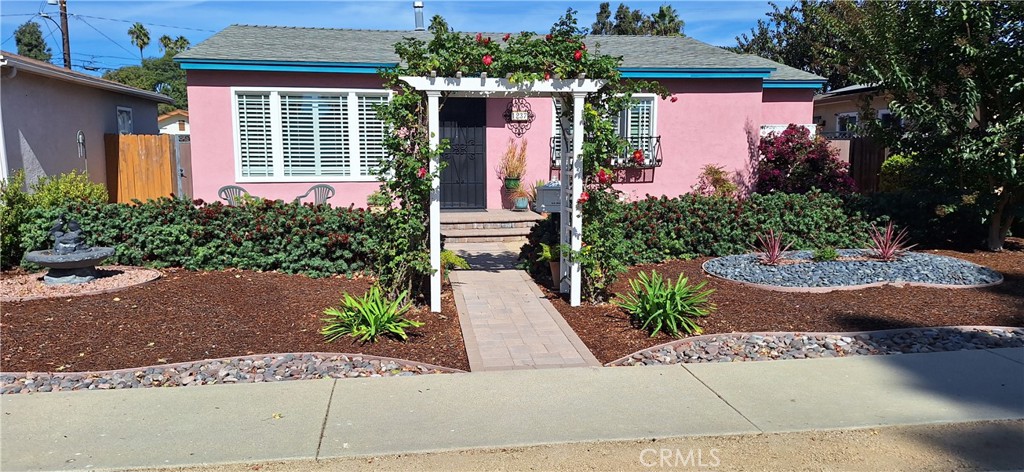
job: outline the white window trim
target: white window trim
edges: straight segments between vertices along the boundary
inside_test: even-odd
[[[651,137],[658,136],[658,126],[657,124],[659,95],[651,93],[637,93],[632,95],[632,98],[639,100],[649,100],[651,103]],[[552,115],[552,126],[551,137],[560,136],[559,128],[560,122],[555,102],[559,99],[552,97],[551,105]],[[620,137],[628,140],[628,123],[626,123],[626,135],[622,135],[621,122],[620,124]],[[625,113],[626,119],[629,120],[629,108],[621,113]],[[656,156],[648,156],[652,161]],[[621,116],[616,119],[622,119]]]
[[[134,134],[134,117],[133,108],[121,106],[116,106],[116,114],[115,118],[117,119],[118,134]],[[122,132],[121,127],[120,119],[119,118],[122,111],[128,112],[130,123],[131,129],[126,132]]]
[[[291,183],[314,182],[379,182],[378,177],[373,175],[327,176],[284,176],[284,165],[281,110],[281,102],[280,97],[282,93],[303,93],[329,95],[347,94],[346,104],[349,122],[357,125],[350,128],[349,138],[350,174],[359,172],[358,113],[358,104],[357,95],[363,94],[387,96],[389,102],[392,98],[393,92],[385,89],[323,88],[295,87],[231,87],[232,111],[232,134],[234,153],[235,183]],[[241,158],[241,141],[238,111],[238,95],[246,93],[267,93],[270,97],[272,166],[275,176],[243,176]]]
[[[859,112],[845,112],[841,113],[837,113],[835,123],[835,132],[850,132],[854,130],[848,129],[845,131],[840,130],[840,123],[842,118],[847,117],[855,117],[856,121],[855,125],[860,123],[860,116]]]

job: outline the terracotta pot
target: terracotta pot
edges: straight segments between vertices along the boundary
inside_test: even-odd
[[[557,290],[560,286],[560,261],[549,261],[549,267],[551,272],[551,276],[553,283],[553,288]]]

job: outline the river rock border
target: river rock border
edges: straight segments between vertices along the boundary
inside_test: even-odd
[[[771,332],[719,334],[690,337],[651,347],[605,364],[609,366],[665,365],[689,363],[735,362],[844,357],[866,355],[889,355],[966,350],[1024,347],[1024,327],[953,326],[947,327],[891,329],[887,330],[830,333],[826,332]]]
[[[431,374],[464,373],[462,370],[405,360],[371,355],[311,352],[244,356],[158,365],[136,368],[89,372],[48,372],[0,373],[0,394],[5,394],[85,390],[101,390],[162,387],[182,387],[203,385],[270,382],[330,378],[398,377]]]
[[[787,259],[808,260],[800,263],[789,265],[765,266],[756,262],[759,254],[745,254],[721,257],[705,261],[701,266],[704,272],[711,277],[765,290],[792,293],[823,293],[888,286],[901,287],[911,286],[933,288],[958,289],[983,288],[1001,284],[1004,280],[1002,274],[986,267],[953,257],[921,253],[909,253],[900,260],[892,262],[870,261],[846,261],[810,262],[811,251],[794,251],[785,253]],[[932,261],[958,265],[986,273],[977,276],[977,283],[943,283],[927,282],[913,279],[929,272],[927,265]],[[916,271],[917,273],[906,279],[900,277],[858,284],[866,277],[878,279],[877,275],[865,275],[879,264],[901,264],[903,272]],[[865,251],[845,249],[838,252],[844,257],[863,257]],[[779,280],[780,284],[764,283],[741,279],[759,276],[763,282],[768,278]],[[726,274],[716,265],[731,266],[733,273]],[[848,273],[855,272],[856,276],[847,278],[843,273]],[[807,284],[808,280],[818,281],[819,285]],[[792,274],[799,269],[802,273]],[[862,269],[856,271],[850,268]]]

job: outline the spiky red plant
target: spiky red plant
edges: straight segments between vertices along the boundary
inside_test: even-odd
[[[869,231],[871,239],[871,246],[868,248],[871,252],[871,256],[884,261],[894,261],[904,253],[917,245],[907,245],[908,240],[907,229],[896,232],[893,223],[889,222],[883,231],[879,230],[874,224]]]
[[[770,228],[768,232],[765,236],[758,235],[758,239],[760,247],[754,247],[762,253],[759,259],[761,263],[768,265],[777,265],[783,258],[783,253],[788,250],[791,244],[782,245],[782,237],[781,233],[777,234]]]

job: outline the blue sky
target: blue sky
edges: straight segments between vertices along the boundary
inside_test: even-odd
[[[128,1],[68,0],[69,24],[73,67],[80,71],[85,65],[98,69],[91,73],[100,74],[106,69],[138,64],[138,50],[130,43],[127,31],[133,22],[142,22],[150,32],[151,44],[145,51],[147,57],[161,55],[156,39],[165,34],[172,36],[184,35],[195,45],[228,25],[235,24],[374,29],[412,29],[413,21],[412,0],[398,1],[367,0],[357,1],[279,1],[229,0],[207,1],[172,0],[156,1],[136,0]],[[449,1],[425,0],[425,17],[441,14],[455,28],[462,31],[545,31],[569,7],[579,10],[580,25],[589,26],[593,21],[600,1]],[[626,5],[651,13],[663,4],[673,5],[686,23],[684,31],[689,36],[716,45],[733,45],[735,36],[749,31],[770,8],[767,1],[712,0],[708,1],[628,1]],[[30,1],[0,0],[0,35],[3,39],[1,50],[17,52],[13,33],[19,25],[30,19],[38,22],[53,52],[55,63],[61,63],[59,29],[49,20],[34,15],[44,11],[59,21],[57,7],[42,0]],[[612,2],[613,12],[620,2]]]

